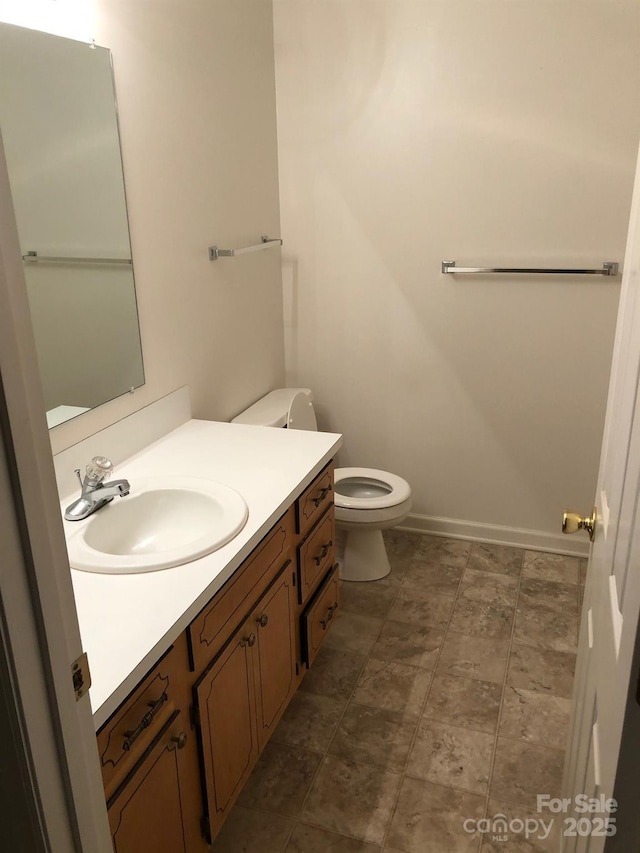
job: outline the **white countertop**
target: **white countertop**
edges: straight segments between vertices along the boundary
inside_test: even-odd
[[[249,508],[247,524],[229,544],[191,563],[158,571],[126,575],[108,575],[71,570],[83,648],[88,655],[92,679],[90,694],[95,726],[99,728],[232,574],[297,497],[338,450],[343,438],[336,434],[191,420],[117,466],[114,477],[129,479],[134,494],[136,476],[186,476],[210,478],[231,486],[243,496]],[[72,494],[61,503],[64,507],[78,494]],[[66,528],[83,522],[64,522]]]

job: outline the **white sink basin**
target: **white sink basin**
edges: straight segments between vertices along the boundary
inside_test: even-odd
[[[247,522],[248,510],[245,501],[235,490],[218,482],[194,478],[159,477],[155,478],[132,478],[130,496],[117,498],[81,522],[64,522],[71,567],[85,571],[104,573],[135,573],[165,569],[193,561],[221,547],[234,538]]]

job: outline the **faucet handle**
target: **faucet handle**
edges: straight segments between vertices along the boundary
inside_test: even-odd
[[[95,456],[86,467],[86,479],[91,483],[101,483],[109,479],[113,470],[113,463],[107,457],[101,456]]]

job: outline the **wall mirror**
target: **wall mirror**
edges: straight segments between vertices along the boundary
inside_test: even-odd
[[[110,50],[7,24],[0,24],[0,121],[22,254],[49,428],[144,384],[144,379]]]

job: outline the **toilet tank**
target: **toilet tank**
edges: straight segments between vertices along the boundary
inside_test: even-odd
[[[267,426],[272,427],[287,427],[293,429],[317,430],[312,394],[310,389],[300,388],[284,388],[272,391],[232,419],[232,423]]]

